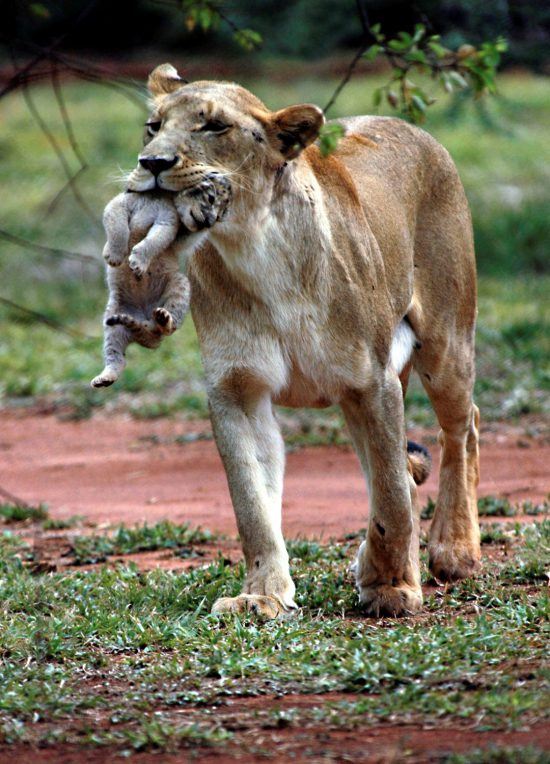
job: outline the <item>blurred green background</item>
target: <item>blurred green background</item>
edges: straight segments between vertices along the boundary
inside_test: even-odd
[[[301,100],[325,105],[362,34],[353,3],[261,3],[227,3],[222,6],[233,21],[263,33],[264,47],[253,55],[237,51],[228,25],[208,34],[195,30],[190,34],[178,3],[118,2],[108,30],[104,23],[109,4],[95,2],[80,26],[73,21],[87,4],[75,1],[60,5],[46,2],[30,15],[26,4],[13,3],[11,47],[6,47],[0,73],[5,83],[13,73],[9,50],[19,63],[68,29],[67,56],[82,57],[115,73],[130,74],[130,87],[121,89],[61,76],[60,85],[72,128],[87,166],[75,181],[89,214],[72,192],[52,143],[33,115],[23,89],[15,89],[0,100],[0,169],[3,193],[0,199],[0,231],[28,242],[94,256],[89,264],[0,239],[0,296],[61,323],[78,337],[51,329],[15,307],[0,305],[0,404],[6,406],[42,405],[68,417],[86,417],[96,408],[130,411],[134,416],[206,415],[199,354],[191,319],[155,352],[132,345],[127,370],[112,389],[92,392],[87,383],[101,368],[101,318],[106,296],[101,258],[103,234],[99,221],[104,204],[121,188],[117,177],[134,165],[147,108],[140,78],[156,64],[169,59],[196,77],[236,78],[274,109]],[[425,3],[367,2],[371,23],[379,21],[392,32],[428,18],[449,44],[490,39],[506,33],[511,43],[497,97],[474,103],[468,94],[438,95],[424,126],[450,151],[460,171],[472,209],[480,278],[477,398],[485,420],[521,419],[530,430],[542,430],[550,407],[550,259],[547,254],[550,231],[550,90],[547,69],[549,13],[531,3],[473,3]],[[50,82],[41,80],[25,89],[74,173],[80,168]],[[296,443],[338,441],[344,436],[337,412],[282,415],[288,439]],[[388,74],[363,67],[345,88],[329,116],[375,112],[371,96]],[[413,384],[408,397],[409,424],[433,424],[433,418],[421,387]],[[112,33],[126,26],[122,40]]]

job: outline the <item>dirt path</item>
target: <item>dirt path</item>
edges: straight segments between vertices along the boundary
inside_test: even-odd
[[[320,725],[309,725],[304,728],[290,727],[273,730],[267,725],[246,730],[246,724],[239,721],[234,724],[249,747],[247,752],[233,742],[208,748],[193,745],[193,750],[174,753],[147,752],[134,754],[130,760],[133,764],[185,764],[199,761],[203,764],[221,764],[225,762],[283,764],[306,761],[310,764],[364,762],[368,764],[420,764],[442,762],[451,754],[468,753],[477,748],[497,747],[511,749],[530,746],[548,750],[548,725],[539,725],[526,731],[498,732],[478,732],[466,727],[425,728],[409,725],[358,727],[352,730],[328,730]],[[0,746],[0,758],[4,753],[11,764],[116,764],[124,761],[119,751],[85,748],[63,744],[43,749],[22,745],[11,747]],[[312,704],[316,698],[308,697],[305,703]],[[263,699],[264,706],[270,699]],[[279,702],[278,707],[287,705]]]
[[[236,530],[224,473],[212,439],[196,440],[196,436],[210,438],[210,423],[172,420],[137,421],[129,418],[100,416],[80,422],[62,422],[50,415],[22,415],[3,412],[0,416],[0,485],[30,503],[46,502],[54,518],[65,518],[78,513],[96,524],[150,522],[166,519],[198,525],[234,535]],[[349,448],[303,448],[288,455],[285,486],[284,513],[285,533],[289,536],[303,535],[329,538],[364,527],[367,514],[366,492],[356,457]],[[479,494],[506,496],[513,501],[528,499],[539,501],[550,492],[550,443],[532,438],[510,428],[481,431],[482,474]],[[421,489],[422,500],[437,493],[438,450],[433,432],[411,432],[410,436],[429,446],[434,462],[431,478]]]
[[[201,565],[221,553],[233,563],[241,557],[225,476],[211,436],[209,423],[172,420],[141,421],[102,415],[82,422],[62,422],[51,415],[0,413],[0,486],[30,503],[47,502],[52,518],[66,518],[77,513],[93,524],[155,522],[164,518],[227,533],[233,538],[201,545],[200,558],[177,558],[170,549],[131,555],[132,561],[145,569],[164,567],[172,569]],[[176,720],[214,718],[236,734],[233,739],[210,749],[196,745],[176,753],[143,752],[131,759],[142,764],[200,762],[304,761],[365,762],[376,764],[405,761],[415,764],[442,761],[450,752],[467,754],[474,749],[496,746],[549,748],[548,723],[528,724],[516,731],[478,731],[469,720],[438,723],[437,728],[418,717],[407,724],[364,722],[349,730],[316,720],[315,709],[331,701],[358,699],[353,693],[223,698],[211,709],[186,705],[174,710]],[[356,458],[350,448],[305,448],[288,455],[284,511],[285,534],[339,538],[364,526],[368,510],[365,487]],[[521,428],[499,427],[482,431],[482,477],[479,495],[495,494],[517,500],[541,501],[549,492],[550,442],[526,436]],[[0,746],[0,761],[75,764],[121,761],[120,750],[114,747],[93,748],[62,743],[41,748],[25,745]],[[59,570],[71,565],[69,531],[44,532],[30,527],[39,572]],[[410,437],[429,446],[434,460],[433,474],[421,491],[422,500],[437,493],[438,450],[434,432],[412,432]],[[292,709],[304,710],[304,723],[292,722]],[[289,711],[281,723],[272,721],[274,711]],[[77,728],[83,721],[77,718],[64,722]],[[495,547],[485,553],[502,554],[505,548]],[[106,563],[116,565],[117,556]]]

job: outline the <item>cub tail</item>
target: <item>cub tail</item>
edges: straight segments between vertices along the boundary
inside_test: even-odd
[[[425,447],[412,441],[407,441],[407,458],[409,470],[414,480],[415,484],[420,485],[424,483],[430,474],[432,462],[429,452]]]

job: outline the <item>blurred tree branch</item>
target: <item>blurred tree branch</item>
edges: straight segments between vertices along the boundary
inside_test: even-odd
[[[343,78],[336,88],[324,109],[325,113],[331,109],[362,59],[373,63],[378,57],[385,58],[391,67],[391,73],[387,83],[373,91],[373,105],[377,109],[385,95],[387,103],[403,117],[414,123],[423,123],[427,108],[437,100],[412,78],[415,74],[428,75],[448,93],[458,90],[471,91],[477,99],[486,93],[496,93],[495,78],[501,55],[507,48],[506,42],[502,37],[492,42],[485,42],[478,48],[468,44],[461,45],[456,52],[443,46],[439,35],[430,33],[425,23],[417,23],[412,34],[402,31],[394,38],[389,39],[382,33],[380,24],[370,25],[365,0],[356,0],[357,11],[364,34],[364,42],[354,56]],[[320,138],[321,152],[326,156],[334,150],[344,131],[337,126],[328,124],[323,128]]]

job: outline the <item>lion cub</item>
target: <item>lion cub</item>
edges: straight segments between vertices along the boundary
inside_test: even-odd
[[[106,262],[109,296],[104,316],[104,370],[90,382],[92,387],[104,387],[113,384],[118,378],[126,365],[125,352],[129,343],[136,342],[147,348],[156,348],[165,336],[170,335],[180,327],[189,308],[190,290],[188,279],[179,271],[178,253],[174,243],[180,227],[180,218],[190,233],[211,226],[224,216],[231,194],[231,186],[222,176],[212,174],[211,178],[201,183],[199,187],[181,192],[175,195],[160,192],[152,194],[125,192],[112,199],[105,208],[103,219],[107,240],[103,253]]]

